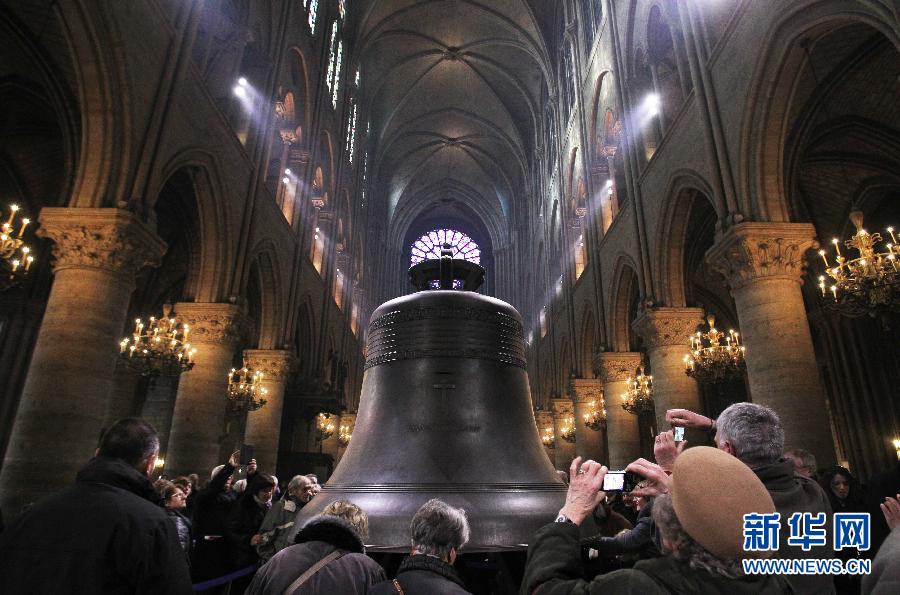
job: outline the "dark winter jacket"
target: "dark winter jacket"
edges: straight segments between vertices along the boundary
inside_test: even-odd
[[[251,540],[259,531],[270,505],[262,505],[256,501],[249,487],[232,506],[226,528],[226,538],[229,548],[231,566],[236,569],[257,563],[259,559],[255,546],[251,545]]]
[[[195,510],[193,519],[196,542],[192,557],[191,569],[195,582],[216,578],[227,573],[231,567],[228,543],[225,537],[229,512],[237,497],[233,491],[225,491],[225,484],[234,471],[234,467],[226,463],[224,467],[209,483],[206,488],[197,493]]]
[[[709,595],[726,593],[730,595],[787,594],[792,592],[783,578],[775,576],[750,576],[740,579],[729,579],[695,569],[670,557],[663,557],[639,561],[632,569],[620,570],[598,576],[589,582],[582,579],[583,571],[579,550],[579,527],[569,523],[550,523],[536,533],[529,548],[524,577],[520,591],[521,595],[531,595],[537,590],[538,595],[588,594],[593,595],[606,595],[612,593],[623,595],[636,595],[693,594]]]
[[[78,474],[74,485],[62,492],[38,502],[12,522],[0,538],[0,593],[30,594],[35,593],[59,594],[192,593],[187,564],[174,527],[163,509],[152,502],[155,492],[148,478],[121,460],[98,457],[91,460]]]
[[[176,529],[179,542],[186,555],[189,555],[192,547],[192,524],[189,518],[179,511],[171,508],[166,508],[165,510],[170,520]]]
[[[813,548],[805,553],[800,545],[792,546],[787,543],[790,532],[787,520],[796,512],[825,513],[830,521],[832,511],[826,494],[814,480],[795,474],[792,461],[783,458],[773,463],[752,469],[766,487],[780,516],[781,527],[777,559],[834,558],[834,551],[830,546]],[[813,594],[820,595],[834,592],[833,577],[824,573],[823,575],[792,575],[787,578],[797,595]]]
[[[655,541],[655,528],[652,519],[652,501],[648,501],[641,510],[637,518],[636,525],[631,529],[623,531],[613,537],[596,536],[582,540],[582,545],[597,550],[602,557],[611,557],[629,553],[639,554],[643,558],[657,557],[661,555]]]
[[[462,581],[453,567],[440,559],[426,555],[414,555],[405,559],[400,565],[396,579],[405,595],[466,595],[471,593],[465,589]],[[392,581],[386,581],[377,585],[369,592],[373,595],[396,595],[397,592]]]
[[[206,488],[200,491],[196,497],[196,508],[194,512],[194,525],[198,538],[208,535],[224,536],[231,507],[238,495],[231,491],[225,491],[225,484],[236,468],[226,463],[224,467],[209,483]]]
[[[373,560],[365,555],[363,544],[354,529],[342,519],[331,516],[320,515],[309,520],[296,536],[296,543],[276,553],[257,573],[245,595],[281,595],[290,584],[317,562],[338,549],[343,555],[324,566],[295,591],[296,595],[325,593],[347,595],[362,595],[369,592],[369,587],[385,578],[384,570]]]

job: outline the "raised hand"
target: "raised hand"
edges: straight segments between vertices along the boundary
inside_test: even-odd
[[[713,420],[709,418],[686,409],[671,409],[666,412],[666,421],[673,426],[678,426],[697,429],[710,429],[713,425]]]
[[[641,483],[643,487],[636,488],[630,493],[634,496],[649,497],[657,496],[669,492],[669,477],[661,467],[642,458],[641,458],[627,465],[626,470],[637,474],[645,478]]]
[[[897,494],[896,498],[888,497],[885,500],[880,506],[888,526],[892,530],[893,530],[900,525],[900,494]]]
[[[665,471],[671,472],[673,468],[675,460],[685,447],[686,440],[679,442],[675,442],[673,431],[661,432],[656,438],[654,445],[654,456],[658,465]]]
[[[576,457],[570,467],[570,481],[566,497],[566,502],[561,512],[573,522],[578,525],[591,514],[596,507],[605,497],[605,492],[600,490],[608,469],[593,460],[585,461],[582,465],[582,457]]]

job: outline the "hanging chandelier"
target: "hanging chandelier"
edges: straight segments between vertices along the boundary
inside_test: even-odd
[[[573,444],[576,440],[574,417],[567,417],[564,421],[560,428],[560,437],[565,441]]]
[[[141,318],[136,319],[134,329],[130,337],[123,338],[120,344],[120,359],[130,368],[143,376],[154,377],[160,376],[175,377],[193,368],[196,351],[188,341],[189,326],[178,322],[170,305],[168,314],[160,318],[150,317],[146,325]]]
[[[352,437],[351,429],[349,424],[340,424],[338,435],[338,441],[340,446],[344,447],[348,446]]]
[[[259,371],[254,371],[246,366],[238,370],[233,367],[227,375],[228,385],[227,389],[228,403],[228,412],[232,414],[241,414],[258,410],[264,406],[268,401],[264,398],[269,391],[261,385],[263,373]]]
[[[543,429],[541,436],[541,441],[544,446],[551,449],[555,448],[555,440],[554,431],[552,427],[547,427]]]
[[[316,420],[316,440],[322,442],[332,437],[335,431],[335,424],[331,414],[327,413],[319,413]]]
[[[711,314],[707,316],[709,331],[705,332],[698,331],[690,337],[690,352],[684,356],[685,373],[699,382],[711,384],[722,382],[740,376],[746,368],[746,363],[744,358],[745,347],[741,345],[739,333],[731,329],[726,333],[720,332],[715,326],[715,317]]]
[[[587,405],[589,410],[583,414],[583,418],[585,426],[594,431],[598,431],[602,428],[606,426],[606,412],[604,400],[601,398],[599,409],[595,400],[588,402]]]
[[[826,275],[820,276],[818,285],[824,299],[824,305],[846,316],[854,317],[874,313],[880,309],[900,311],[900,249],[897,244],[893,226],[886,228],[892,239],[886,243],[882,251],[878,251],[876,244],[883,241],[880,233],[869,234],[863,227],[863,213],[855,209],[848,216],[856,229],[855,236],[844,242],[845,248],[857,250],[858,256],[854,258],[841,254],[840,242],[836,237],[832,240],[835,250],[835,263],[830,263],[824,250],[818,251],[825,264],[825,272],[832,280],[826,283]]]
[[[622,407],[629,413],[636,415],[646,412],[654,412],[654,404],[652,396],[652,376],[644,374],[644,367],[642,363],[639,368],[639,372],[635,378],[627,378],[626,383],[629,388],[621,395],[622,403]]]
[[[5,289],[17,283],[28,272],[34,261],[30,246],[26,245],[23,239],[25,230],[31,222],[29,218],[22,218],[20,223],[16,221],[16,214],[20,210],[18,206],[12,203],[8,217],[0,226],[0,289]]]

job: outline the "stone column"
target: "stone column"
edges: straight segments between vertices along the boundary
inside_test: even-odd
[[[543,436],[545,428],[552,428],[554,427],[552,414],[548,411],[544,410],[535,411],[535,421],[539,436]],[[554,456],[555,445],[551,443],[551,445],[543,447],[549,459],[555,466],[555,454]]]
[[[338,429],[338,434],[340,434],[340,428],[344,426],[351,435],[355,429],[357,413],[341,413]],[[337,463],[339,463],[349,445],[345,446],[341,445],[339,441],[339,448],[337,456]]]
[[[146,396],[141,412],[141,416],[155,427],[159,435],[161,455],[168,461],[168,444],[172,423],[176,393],[179,378],[161,376],[154,379],[147,388]]]
[[[576,457],[576,448],[575,443],[566,441],[562,437],[561,429],[566,423],[568,419],[574,417],[574,407],[571,399],[559,398],[553,398],[551,402],[553,417],[555,439],[554,460],[554,464],[556,469],[568,472],[571,462]]]
[[[655,406],[656,426],[659,432],[670,429],[665,420],[666,410],[673,408],[683,408],[702,413],[699,389],[697,382],[685,373],[684,357],[690,346],[690,336],[696,331],[696,327],[703,322],[703,310],[698,308],[656,308],[644,312],[631,326],[642,337],[647,348],[651,371],[653,378],[653,397]],[[689,441],[696,444],[699,436],[689,436]]]
[[[261,409],[248,413],[244,442],[255,445],[255,457],[261,471],[274,474],[276,467],[285,390],[294,358],[290,351],[282,350],[244,350],[244,364],[253,370],[263,372],[262,385],[268,392],[265,398],[267,402]]]
[[[598,411],[605,409],[602,380],[598,379],[584,379],[576,378],[572,380],[571,388],[573,396],[576,433],[576,454],[586,459],[592,459],[599,462],[606,460],[603,444],[604,428],[594,430],[585,425],[584,415],[591,411],[591,402]]]
[[[194,369],[181,375],[176,398],[165,468],[170,475],[196,472],[202,476],[209,473],[214,466],[221,463],[220,440],[223,435],[227,401],[227,375],[233,364],[235,351],[241,334],[244,315],[238,306],[226,303],[178,303],[175,308],[178,319],[190,326],[190,342],[197,350]]]
[[[71,484],[78,469],[93,456],[107,414],[119,341],[125,329],[128,304],[135,286],[135,275],[145,264],[157,264],[166,247],[152,229],[128,211],[109,208],[44,208],[41,214],[41,235],[52,239],[55,277],[33,353],[0,477],[0,505],[11,518],[26,504]]]
[[[104,426],[107,427],[119,419],[136,415],[140,405],[137,395],[141,378],[139,374],[121,363],[116,363],[113,378],[113,386],[107,406]]]
[[[806,263],[805,252],[817,246],[814,227],[809,224],[748,222],[735,225],[706,253],[707,261],[726,277],[735,301],[745,348],[749,386],[753,401],[773,408],[781,417],[787,441],[795,446],[808,449],[815,455],[820,466],[834,464],[834,448],[827,416],[824,393],[817,370],[814,350],[801,290]]]
[[[640,441],[638,417],[623,410],[621,396],[627,389],[626,379],[634,377],[641,362],[642,354],[634,352],[605,352],[600,354],[599,361],[600,375],[603,382],[604,393],[607,403],[607,431],[610,469],[621,469],[640,456]]]

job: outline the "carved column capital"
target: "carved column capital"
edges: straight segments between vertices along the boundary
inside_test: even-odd
[[[604,383],[623,381],[630,377],[634,377],[638,367],[642,361],[642,354],[635,352],[602,352],[598,360],[600,376]]]
[[[738,289],[758,279],[773,278],[788,279],[802,284],[807,264],[805,256],[807,251],[818,247],[813,225],[804,223],[771,223],[745,222],[734,226],[718,240],[706,254],[707,263],[724,275],[732,289]]]
[[[190,302],[175,304],[175,310],[177,318],[190,327],[190,339],[192,343],[237,343],[244,335],[247,323],[246,315],[239,306],[228,303],[204,303]]]
[[[689,346],[689,336],[695,332],[698,325],[703,323],[703,310],[699,308],[656,308],[647,310],[634,321],[632,327],[644,340],[649,350],[664,346]]]
[[[574,406],[571,399],[555,398],[551,400],[551,408],[555,419],[570,417],[574,415]]]
[[[576,378],[571,381],[570,387],[573,399],[577,403],[584,403],[592,401],[602,402],[604,397],[603,385],[601,379],[586,379]]]
[[[37,234],[53,241],[54,272],[72,268],[86,268],[99,269],[117,274],[133,283],[135,274],[145,265],[158,266],[167,246],[156,234],[152,228],[138,219],[134,213],[122,209],[104,208],[48,208],[42,209],[40,217],[41,227]]]
[[[253,370],[262,372],[264,379],[276,381],[285,381],[289,376],[296,359],[292,352],[285,350],[252,350],[248,349],[243,352],[245,364]]]

